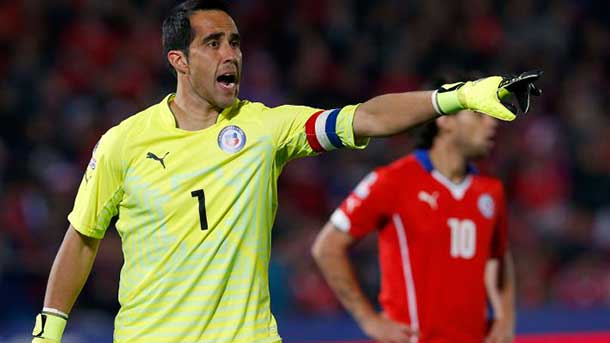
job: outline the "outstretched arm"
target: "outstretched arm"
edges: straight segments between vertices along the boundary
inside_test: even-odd
[[[530,96],[539,96],[542,92],[534,86],[534,82],[542,75],[542,71],[531,71],[512,77],[492,76],[475,81],[461,82],[444,85],[436,91],[423,91],[388,94],[377,96],[361,104],[356,110],[353,125],[356,138],[386,136],[402,132],[419,124],[443,114],[451,114],[466,109],[486,114],[505,121],[511,121],[516,117],[517,107],[507,101],[510,95],[514,96],[522,113],[526,113],[530,107]]]
[[[98,250],[100,240],[85,236],[77,231],[70,225],[54,261],[47,285],[43,311],[39,316],[33,333],[35,342],[60,342],[67,315],[71,310],[89,275]]]
[[[432,99],[433,91],[421,91],[417,92],[412,92],[388,94],[377,96],[361,104],[356,110],[354,117],[354,131],[357,138],[366,137],[388,136],[401,132],[418,124],[434,118],[438,116],[433,106]]]
[[[312,249],[312,253],[326,280],[344,306],[351,314],[365,333],[377,342],[408,343],[411,335],[414,334],[407,325],[393,321],[381,314],[377,313],[370,301],[365,296],[356,278],[353,265],[348,255],[348,249],[355,241],[350,235],[339,230],[336,226],[329,222],[324,227],[317,237]]]

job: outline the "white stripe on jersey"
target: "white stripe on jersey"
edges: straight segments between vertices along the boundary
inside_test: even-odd
[[[341,209],[336,209],[331,216],[330,221],[341,231],[345,232],[349,232],[349,231],[351,227],[351,221]]]
[[[327,120],[332,110],[327,110],[320,114],[316,120],[315,124],[315,128],[316,136],[320,144],[324,149],[324,150],[329,151],[337,149],[330,141],[327,135],[326,130],[326,126]]]
[[[416,293],[412,271],[409,254],[407,238],[405,229],[399,214],[393,214],[393,221],[398,237],[405,283],[406,293],[408,304],[408,308],[411,324],[411,329],[419,332],[419,322],[416,298]],[[417,336],[416,338],[411,340],[411,343],[417,343]]]

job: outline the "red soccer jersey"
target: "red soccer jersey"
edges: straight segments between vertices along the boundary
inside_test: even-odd
[[[386,314],[392,319],[407,323],[420,332],[419,343],[470,342],[480,343],[484,340],[486,325],[486,293],[484,283],[484,273],[486,262],[491,258],[504,256],[507,244],[505,203],[502,184],[496,179],[469,173],[462,183],[454,184],[433,168],[426,150],[418,150],[413,154],[376,170],[367,176],[333,214],[331,220],[336,227],[358,238],[378,229],[379,258],[382,278],[379,300]]]

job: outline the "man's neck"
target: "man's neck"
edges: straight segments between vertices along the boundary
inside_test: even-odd
[[[187,90],[179,84],[177,90],[176,95],[173,100],[169,105],[176,121],[177,127],[184,130],[193,131],[201,130],[209,127],[215,124],[222,109],[217,108],[213,106],[207,101],[196,94],[191,90]]]
[[[432,148],[430,149],[429,154],[431,161],[435,169],[454,183],[459,183],[463,181],[467,173],[467,167],[468,161],[459,150],[456,146],[447,141],[436,140]]]

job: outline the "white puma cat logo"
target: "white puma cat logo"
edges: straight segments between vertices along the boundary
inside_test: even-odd
[[[437,199],[439,195],[439,193],[438,192],[434,192],[431,194],[425,191],[420,191],[418,194],[418,199],[423,202],[426,202],[431,208],[436,210],[438,206],[437,205]]]

